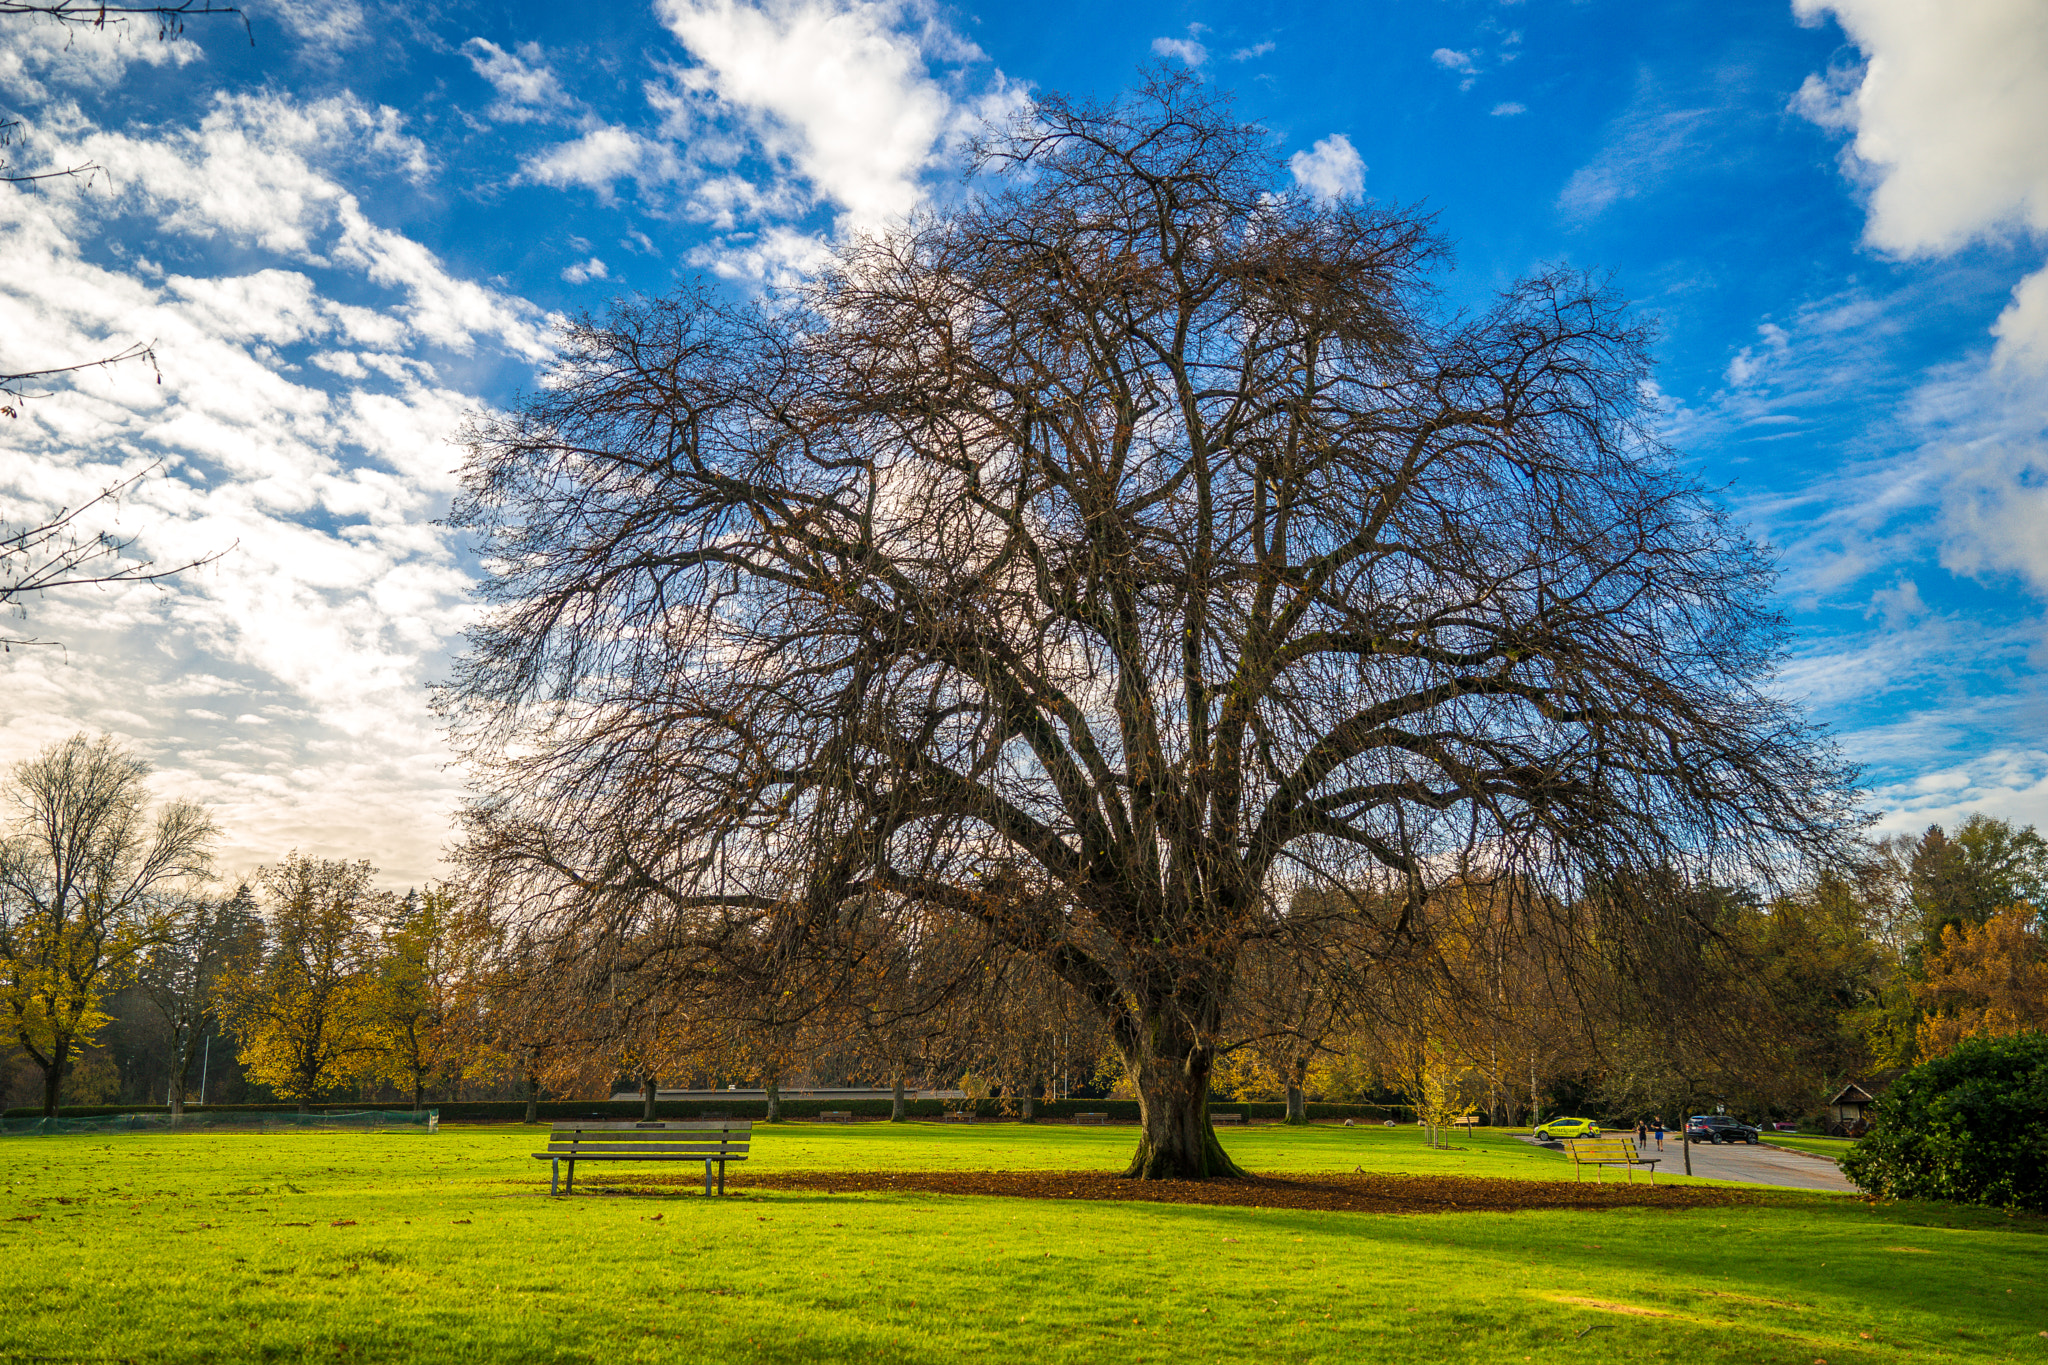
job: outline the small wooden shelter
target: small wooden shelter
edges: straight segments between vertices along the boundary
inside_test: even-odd
[[[1868,1107],[1874,1103],[1874,1097],[1860,1085],[1851,1082],[1827,1101],[1823,1116],[1826,1130],[1830,1135],[1860,1137],[1867,1129],[1865,1114]]]

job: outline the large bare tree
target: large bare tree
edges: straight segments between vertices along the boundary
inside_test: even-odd
[[[1430,282],[1446,251],[1426,216],[1376,204],[1318,201],[1288,187],[1270,137],[1196,82],[1164,75],[1114,106],[1047,98],[976,146],[976,177],[962,205],[844,247],[813,287],[758,308],[691,296],[630,304],[572,328],[549,384],[517,413],[475,426],[456,520],[483,540],[488,610],[443,705],[490,792],[474,811],[470,856],[583,928],[659,924],[692,943],[812,965],[863,916],[942,913],[1040,959],[1105,1015],[1142,1102],[1136,1178],[1237,1174],[1206,1118],[1208,1081],[1241,950],[1290,935],[1284,907],[1302,884],[1376,887],[1355,906],[1366,941],[1397,941],[1433,884],[1511,874],[1562,893],[1615,869],[1668,866],[1725,879],[1829,848],[1854,817],[1841,772],[1809,726],[1765,691],[1782,643],[1767,560],[1673,464],[1646,424],[1647,335],[1605,287],[1562,269],[1517,284],[1472,314],[1443,308]]]

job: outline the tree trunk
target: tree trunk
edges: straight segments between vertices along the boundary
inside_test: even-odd
[[[1303,1125],[1307,1123],[1304,1088],[1307,1063],[1305,1059],[1297,1059],[1293,1064],[1294,1074],[1289,1078],[1286,1089],[1286,1113],[1285,1122],[1289,1125]]]
[[[644,1078],[643,1087],[643,1120],[652,1122],[656,1117],[657,1079],[651,1075]]]
[[[172,1125],[176,1126],[182,1118],[188,1081],[190,1057],[190,1044],[193,1039],[194,1027],[187,1025],[174,1029],[169,1088],[167,1099]]]
[[[423,1088],[422,1079],[416,1075],[414,1082],[414,1112],[418,1114],[423,1108]]]
[[[529,1125],[538,1124],[537,1101],[539,1085],[537,1077],[529,1070],[526,1075],[526,1099],[524,1123]]]
[[[1119,1020],[1119,1042],[1128,1072],[1137,1090],[1142,1132],[1140,1144],[1123,1178],[1193,1180],[1248,1177],[1222,1150],[1208,1117],[1208,1089],[1214,1061],[1213,1049],[1188,1037],[1178,1022],[1156,1015],[1140,1024]]]
[[[905,1121],[905,1088],[902,1070],[899,1066],[892,1074],[892,1106],[890,1122],[901,1123]]]
[[[1035,1080],[1020,1087],[1020,1117],[1023,1122],[1035,1122],[1035,1101],[1038,1084]]]
[[[778,1124],[781,1120],[781,1099],[779,1087],[779,1078],[770,1078],[765,1082],[766,1108],[766,1122]]]
[[[44,1116],[50,1118],[58,1117],[62,1079],[68,1064],[71,1050],[68,1039],[60,1038],[52,1051],[49,1063],[43,1067],[44,1075]]]
[[[310,1101],[306,1098],[301,1098],[298,1102],[297,1113],[301,1116],[310,1116]]]

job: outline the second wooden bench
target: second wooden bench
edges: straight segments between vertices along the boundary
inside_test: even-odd
[[[1633,1167],[1647,1166],[1650,1183],[1654,1184],[1654,1172],[1661,1159],[1644,1157],[1631,1139],[1625,1138],[1574,1139],[1565,1144],[1574,1164],[1576,1180],[1581,1167],[1595,1167],[1597,1180],[1599,1167],[1620,1166],[1627,1170],[1627,1178],[1632,1180]]]

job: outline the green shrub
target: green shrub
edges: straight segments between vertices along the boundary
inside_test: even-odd
[[[1875,1105],[1873,1129],[1839,1163],[1850,1179],[1869,1194],[1897,1198],[1923,1198],[2048,1212],[2048,1033],[2032,1032],[2009,1037],[1970,1039],[1946,1056],[1926,1062],[1903,1075]]]

